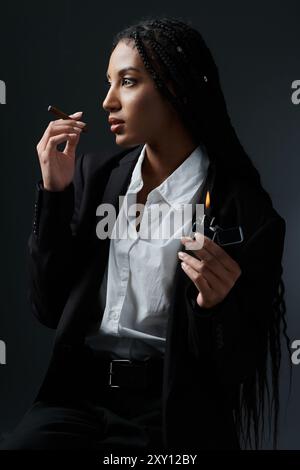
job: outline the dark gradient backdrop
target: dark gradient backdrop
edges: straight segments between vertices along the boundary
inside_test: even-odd
[[[0,339],[7,343],[7,365],[0,365],[0,434],[11,431],[31,403],[46,370],[55,333],[40,325],[32,315],[26,297],[26,255],[27,239],[31,228],[35,185],[40,175],[35,147],[51,118],[47,112],[48,104],[55,104],[67,112],[84,111],[83,119],[89,124],[90,133],[82,136],[79,150],[117,150],[102,107],[105,90],[104,79],[112,37],[121,28],[146,16],[172,15],[192,22],[202,33],[213,53],[220,71],[221,79],[232,120],[242,143],[260,170],[265,187],[271,194],[275,207],[288,223],[284,259],[284,277],[286,285],[289,325],[288,332],[292,339],[300,339],[298,269],[300,258],[298,242],[300,238],[299,208],[300,196],[299,174],[300,170],[300,106],[291,102],[291,85],[294,80],[300,80],[300,36],[299,31],[300,3],[296,1],[275,2],[247,1],[152,1],[150,8],[138,0],[109,2],[84,1],[10,2],[0,3],[0,80],[6,81],[7,103],[0,106],[1,216],[1,298]],[[294,384],[290,401],[287,407],[287,371],[288,355],[284,354],[282,380],[282,406],[279,448],[284,449],[300,449],[300,366],[293,366]],[[271,444],[266,439],[265,448]]]

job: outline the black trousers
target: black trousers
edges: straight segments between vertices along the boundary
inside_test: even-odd
[[[62,401],[49,399],[35,402],[26,413],[21,421],[12,433],[7,436],[0,444],[0,450],[72,450],[94,450],[102,452],[127,453],[135,454],[163,449],[162,434],[161,389],[147,390],[119,388],[107,388],[94,391],[93,396],[70,401]]]

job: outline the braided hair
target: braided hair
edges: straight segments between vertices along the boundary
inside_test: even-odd
[[[134,44],[142,60],[146,70],[152,78],[157,89],[163,98],[170,102],[195,141],[204,144],[211,164],[218,165],[221,173],[244,179],[264,193],[271,205],[271,197],[262,187],[259,173],[242,146],[231,123],[220,83],[218,70],[211,53],[199,32],[189,23],[170,17],[157,19],[147,18],[118,32],[113,40],[111,53],[120,41]],[[240,442],[253,448],[253,435],[256,450],[262,442],[263,437],[265,408],[265,395],[267,392],[269,419],[269,430],[273,419],[273,447],[277,448],[279,401],[279,373],[281,361],[281,330],[283,333],[288,351],[290,341],[287,334],[286,311],[284,296],[284,284],[281,277],[272,308],[273,313],[269,319],[267,343],[254,375],[241,384],[238,401],[234,415]],[[272,396],[270,398],[268,382],[268,348],[271,361]],[[290,369],[290,388],[291,386],[291,367]],[[219,202],[214,201],[214,208]],[[259,425],[262,421],[261,434]]]

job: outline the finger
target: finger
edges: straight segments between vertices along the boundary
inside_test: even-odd
[[[64,150],[64,153],[69,154],[67,155],[74,153],[78,144],[80,137],[80,132],[79,134],[75,134],[75,135],[74,139],[68,140],[66,146]]]
[[[203,279],[205,280],[212,291],[220,297],[225,297],[228,291],[229,287],[219,278],[207,267],[204,268],[206,269],[202,269],[198,274],[196,282],[200,290],[201,282],[204,282]]]
[[[65,132],[66,133],[80,133],[82,132],[82,128],[78,126],[75,125],[77,124],[71,125],[67,125],[65,123],[54,125],[51,131],[51,135],[48,137],[50,137],[53,135],[57,135],[57,134]]]
[[[180,251],[178,253],[179,260],[183,261],[188,264],[196,270],[200,270],[202,264],[200,260],[195,258],[195,257],[190,255],[187,253]]]
[[[76,120],[81,118],[83,114],[83,112],[81,111],[77,111],[79,112],[76,112],[72,114],[69,115],[70,117],[76,119]]]
[[[184,271],[192,281],[197,288],[202,294],[205,297],[210,298],[212,294],[212,289],[211,287],[203,275],[202,275],[196,271],[190,266],[184,262],[183,263],[182,261],[181,266]]]
[[[196,240],[190,237],[185,236],[180,238],[182,243],[185,247],[185,249],[190,251],[193,250],[193,251],[201,249],[203,245],[203,242]]]
[[[186,246],[189,242],[189,249],[193,250],[196,257],[201,260],[207,261],[210,269],[220,280],[222,282],[230,288],[240,275],[241,271],[240,267],[236,261],[231,258],[226,252],[207,237],[197,232],[196,237],[196,242],[190,242],[191,238],[189,237],[183,237],[182,243]],[[203,247],[199,249],[195,249],[195,243],[197,244],[200,238],[200,244],[203,243]],[[214,246],[216,249],[214,253],[213,250]],[[208,248],[212,246],[209,252]],[[225,260],[222,258],[225,257]],[[229,259],[229,262],[226,260]]]
[[[223,291],[232,287],[233,280],[231,278],[228,272],[213,256],[208,254],[208,258],[201,261],[193,256],[183,252],[179,252],[178,255],[180,259],[190,266],[196,271],[202,274],[206,279],[211,286],[216,290]]]
[[[48,124],[52,126],[49,127],[54,127],[61,124],[70,125],[83,128],[86,126],[86,125],[87,124],[82,121],[77,120],[73,119],[59,119],[52,122]]]
[[[83,127],[79,122],[72,120],[66,120],[60,119],[49,123],[44,135],[38,145],[37,148],[38,151],[43,152],[46,148],[50,137],[63,133],[74,133],[82,132]]]
[[[197,266],[193,260],[196,258],[186,253],[184,254],[189,257],[190,263],[196,269],[203,269],[203,266],[208,269],[218,278],[220,282],[230,288],[235,278],[235,276],[233,280],[233,273],[224,267],[224,265],[213,255],[204,248],[200,250],[194,250],[195,255],[199,261],[200,265]]]
[[[182,237],[181,239],[182,243],[185,247],[185,249],[189,251],[193,251],[197,258],[201,260],[203,259],[208,260],[213,257],[215,257],[211,254],[209,254],[209,252],[203,248],[203,241],[204,241],[203,237],[200,241],[191,239],[190,237]],[[201,251],[201,257],[200,254],[200,249]],[[201,242],[202,239],[202,244]]]
[[[77,134],[69,134],[65,133],[59,135],[50,137],[50,138],[46,147],[45,152],[45,153],[49,155],[50,154],[57,150],[56,148],[58,144],[62,143],[66,141],[71,141],[77,138]]]
[[[200,242],[203,238],[203,246],[198,252],[201,259],[201,252],[204,257],[207,252],[214,256],[224,267],[226,269],[230,272],[237,273],[237,264],[222,248],[209,238],[197,232],[195,235],[196,240]]]

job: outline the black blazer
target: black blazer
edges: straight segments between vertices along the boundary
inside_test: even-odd
[[[220,171],[215,163],[210,163],[207,176],[201,187],[198,203],[205,203],[206,190],[210,190],[212,206],[216,208],[215,217],[223,228],[242,225],[245,239],[240,245],[223,247],[240,265],[242,273],[233,288],[222,302],[210,309],[200,308],[196,301],[197,290],[178,264],[173,285],[173,294],[168,323],[163,380],[163,434],[166,448],[176,451],[191,449],[223,449],[238,448],[237,436],[234,428],[232,409],[241,383],[254,372],[257,358],[266,341],[267,320],[282,272],[281,262],[285,235],[285,223],[275,210],[265,191]],[[99,289],[108,259],[109,239],[101,240],[96,236],[96,226],[99,220],[95,212],[100,203],[113,203],[118,211],[118,197],[125,194],[136,162],[142,148],[142,145],[110,155],[83,154],[77,157],[74,180],[64,192],[46,192],[38,183],[33,230],[29,239],[29,298],[34,314],[41,323],[56,330],[55,344],[49,366],[35,401],[46,398],[69,399],[79,394],[88,368],[89,354],[84,345],[85,336],[92,326],[100,323],[102,316],[99,305]]]

